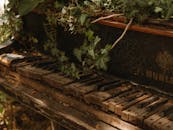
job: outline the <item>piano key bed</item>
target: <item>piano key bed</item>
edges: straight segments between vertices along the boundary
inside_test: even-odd
[[[33,56],[28,57],[15,54],[4,54],[0,56],[0,79],[1,87],[10,94],[15,96],[19,101],[38,112],[57,122],[68,129],[95,130],[93,129],[104,130],[138,130],[142,129],[151,130],[173,130],[173,100],[172,96],[164,94],[141,85],[133,83],[129,81],[112,76],[107,75],[89,74],[85,74],[81,73],[81,78],[77,80],[69,78],[58,71],[58,65],[54,60],[47,57]]]

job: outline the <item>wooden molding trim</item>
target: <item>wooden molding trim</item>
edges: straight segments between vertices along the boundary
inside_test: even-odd
[[[129,28],[129,30],[130,30],[146,33],[156,35],[171,37],[173,37],[173,30],[159,29],[161,28],[152,27],[135,25],[131,25]],[[98,23],[104,25],[113,27],[117,28],[121,28],[123,29],[125,28],[127,24],[121,22],[109,20],[102,20],[98,21]]]

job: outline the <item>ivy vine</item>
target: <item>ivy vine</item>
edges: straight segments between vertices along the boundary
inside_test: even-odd
[[[72,1],[64,0],[9,0],[9,4],[6,6],[6,10],[2,18],[7,18],[6,23],[1,26],[0,27],[1,32],[6,35],[5,38],[12,37],[16,37],[16,36],[22,28],[22,22],[21,17],[34,10],[44,15],[46,18],[44,25],[45,31],[47,35],[48,40],[43,44],[45,51],[49,51],[50,54],[58,60],[59,65],[59,69],[68,75],[79,78],[79,75],[82,68],[85,71],[93,71],[94,69],[103,70],[107,70],[107,64],[109,60],[109,53],[122,38],[130,25],[132,21],[141,23],[145,21],[149,18],[164,19],[171,19],[173,15],[173,0],[110,0],[71,0]],[[99,45],[101,38],[97,36],[94,32],[93,25],[92,23],[96,23],[93,20],[103,15],[104,14],[108,14],[108,17],[117,16],[117,14],[126,16],[129,20],[129,23],[120,38],[118,38],[112,45],[107,43],[104,47]],[[63,26],[65,31],[69,31],[72,33],[81,34],[85,36],[83,44],[81,47],[74,49],[74,54],[80,65],[80,71],[78,68],[75,63],[74,63],[66,56],[64,52],[58,50],[56,33],[59,25]],[[36,41],[38,41],[34,38],[30,38]],[[1,39],[1,43],[4,39]]]

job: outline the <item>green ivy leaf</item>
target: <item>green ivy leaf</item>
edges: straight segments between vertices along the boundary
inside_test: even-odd
[[[3,113],[4,109],[4,106],[0,104],[0,113]]]
[[[4,111],[4,107],[1,103],[0,105],[0,113],[3,113]]]
[[[111,59],[107,56],[109,55],[101,55],[97,60],[95,64],[98,70],[99,69],[107,70],[107,62]]]
[[[22,16],[27,14],[31,11],[36,7],[37,7],[37,5],[45,1],[46,0],[21,0],[19,4],[19,10],[18,8],[19,15],[21,15]]]
[[[80,18],[79,19],[81,25],[83,26],[88,16],[87,14],[81,14]]]
[[[104,47],[106,48],[101,49],[101,54],[108,54],[112,48],[112,46],[108,44]]]
[[[95,46],[101,41],[101,37],[100,39],[97,35],[94,40],[94,44]]]
[[[92,30],[88,30],[88,32],[87,30],[85,34],[89,41],[93,41],[92,40],[94,36],[93,37],[94,33]]]
[[[64,6],[61,2],[57,1],[54,2],[54,7],[58,10],[62,9],[63,5]]]
[[[154,12],[157,13],[162,12],[164,10],[160,7],[155,7],[155,8]]]
[[[79,61],[81,62],[82,60],[82,50],[80,49],[74,49],[74,54]]]
[[[95,53],[93,49],[92,48],[88,50],[88,54],[93,58],[91,59],[95,59]]]
[[[56,48],[52,48],[51,50],[51,54],[54,56],[56,56],[57,52],[57,49]]]

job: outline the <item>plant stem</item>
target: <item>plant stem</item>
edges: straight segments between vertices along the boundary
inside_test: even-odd
[[[92,24],[97,22],[101,20],[109,19],[109,18],[122,16],[124,14],[111,14],[113,15],[109,15],[104,17],[100,17],[96,19],[91,22]]]
[[[133,18],[131,18],[129,22],[121,35],[114,43],[115,44],[113,44],[111,49],[113,49],[118,43],[125,35],[126,33],[133,21]]]

